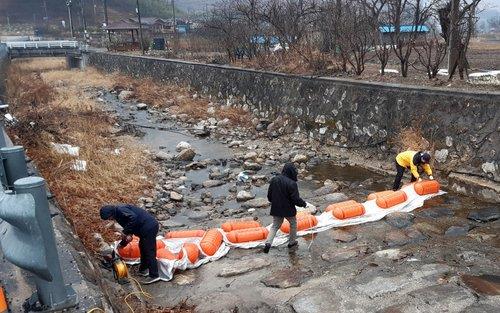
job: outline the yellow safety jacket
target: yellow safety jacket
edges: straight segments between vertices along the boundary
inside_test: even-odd
[[[407,168],[409,168],[414,177],[418,179],[420,176],[418,172],[418,170],[417,165],[413,163],[414,155],[419,152],[409,150],[398,154],[396,158],[396,162],[401,166]],[[432,171],[430,165],[425,163],[421,165],[424,171],[425,171],[427,175],[431,176],[432,175]]]

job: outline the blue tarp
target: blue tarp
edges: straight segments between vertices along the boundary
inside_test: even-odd
[[[401,25],[400,28],[400,33],[419,32],[425,33],[429,32],[429,28],[425,25]],[[395,31],[395,27],[391,25],[385,25],[379,27],[379,31],[382,33],[394,33]]]

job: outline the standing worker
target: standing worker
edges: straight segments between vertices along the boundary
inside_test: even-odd
[[[411,182],[417,181],[421,181],[420,175],[418,171],[419,164],[432,181],[434,179],[432,175],[432,170],[429,164],[431,159],[431,155],[427,152],[419,151],[418,152],[409,150],[398,154],[396,158],[396,168],[397,174],[394,182],[393,189],[395,191],[399,189],[401,182],[405,169],[410,169],[412,175]]]
[[[274,238],[278,230],[281,226],[285,218],[290,222],[290,231],[289,235],[288,248],[292,248],[298,244],[296,239],[297,235],[296,206],[302,207],[306,207],[306,202],[300,198],[297,183],[297,177],[298,173],[296,167],[291,163],[286,163],[284,166],[281,174],[274,177],[270,182],[270,184],[267,197],[269,202],[271,202],[271,209],[270,213],[273,217],[273,224],[270,232],[267,238],[264,249],[263,248],[264,253],[268,253],[271,247]]]
[[[123,227],[122,241],[120,243],[121,246],[126,246],[132,239],[132,234],[139,237],[140,260],[139,275],[149,277],[142,282],[144,284],[149,284],[160,281],[156,256],[156,237],[159,229],[159,225],[155,218],[149,213],[143,209],[129,204],[123,205],[109,205],[103,206],[100,210],[100,215],[103,220],[114,220]]]

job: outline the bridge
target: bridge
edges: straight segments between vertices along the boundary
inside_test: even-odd
[[[32,57],[66,56],[70,56],[81,55],[81,48],[78,42],[79,41],[59,40],[57,41],[8,41],[3,43],[7,46],[8,54],[11,59],[17,58]]]

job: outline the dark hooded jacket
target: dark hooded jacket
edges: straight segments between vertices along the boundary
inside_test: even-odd
[[[158,223],[152,215],[143,209],[130,205],[126,204],[124,205],[113,205],[103,206],[100,211],[100,215],[102,219],[107,219],[111,217],[119,224],[123,227],[123,233],[127,235],[134,235],[141,236],[155,227]]]
[[[294,165],[288,162],[284,167],[281,174],[271,179],[267,197],[271,205],[271,210],[270,214],[273,216],[284,217],[291,217],[297,214],[295,206],[303,207],[307,206],[304,200],[300,198],[297,183],[297,171]]]

